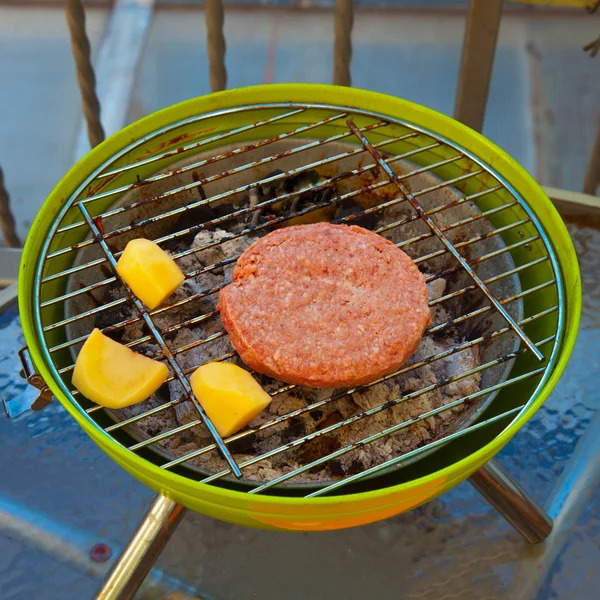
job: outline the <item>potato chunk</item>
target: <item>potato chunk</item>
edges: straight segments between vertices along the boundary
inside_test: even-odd
[[[108,408],[116,409],[125,407],[145,400],[155,392],[165,381],[169,375],[169,370],[165,364],[137,353],[102,334],[99,329],[94,329],[84,344],[77,358],[72,378],[73,385],[88,399]]]
[[[130,241],[127,245],[117,264],[117,272],[129,286],[135,295],[151,310],[163,303],[179,286],[184,281],[185,277],[173,259],[154,242],[143,238],[138,238]]]
[[[252,376],[249,372],[231,363],[211,362],[199,367],[193,374],[191,378],[191,384],[194,394],[219,433],[223,437],[227,437],[235,433],[244,427],[269,405],[271,397]]]

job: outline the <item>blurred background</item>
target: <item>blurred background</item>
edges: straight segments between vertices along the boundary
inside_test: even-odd
[[[574,8],[507,2],[504,8],[483,133],[515,157],[543,184],[580,191],[596,131],[600,93],[600,58],[595,60],[581,49],[600,34],[600,15],[587,13],[584,2],[572,2]],[[0,1],[0,157],[20,239],[24,238],[35,212],[58,180],[73,163],[81,120],[81,106],[62,3],[49,0]],[[406,98],[452,116],[464,33],[466,1],[389,1],[363,0],[357,4],[353,34],[352,85]],[[87,0],[86,27],[96,59],[115,6],[136,11],[139,19],[146,19],[151,6],[152,18],[143,32],[134,32],[135,46],[126,42],[108,62],[116,89],[115,78],[130,76],[128,93],[118,98],[125,124],[167,105],[210,92],[205,21],[202,1],[168,1],[110,2]],[[249,0],[225,3],[228,87],[277,82],[331,82],[333,58],[333,0]],[[134,66],[122,55],[140,53]],[[100,79],[99,92],[102,97],[104,82]]]
[[[496,598],[501,599],[596,598],[600,580],[600,487],[590,442],[599,435],[600,382],[597,357],[600,303],[600,212],[595,197],[599,177],[591,175],[600,121],[600,55],[600,1],[505,2],[482,132],[518,160],[543,186],[588,194],[587,199],[561,192],[559,204],[580,257],[584,288],[584,314],[579,340],[567,372],[547,403],[500,456],[500,461],[557,519],[558,535],[542,547],[528,547],[466,483],[421,509],[352,531],[293,534],[253,531],[188,513],[139,598],[183,598],[192,590],[201,598],[365,598]],[[42,413],[26,413],[13,421],[0,418],[0,599],[91,599],[109,565],[129,538],[153,494],[100,452],[55,401]],[[51,0],[0,0],[0,161],[4,191],[14,218],[14,234],[4,231],[3,246],[19,246],[50,189],[89,147],[63,2]],[[155,110],[211,91],[204,3],[196,0],[88,0],[83,2],[104,128],[107,135]],[[355,0],[351,70],[351,85],[402,97],[453,116],[469,2],[458,1]],[[332,82],[333,70],[334,0],[225,0],[227,87],[279,82]],[[24,392],[16,354],[23,342],[15,303],[5,300],[0,311],[0,389],[5,397]],[[20,250],[1,248],[0,285],[14,282]]]

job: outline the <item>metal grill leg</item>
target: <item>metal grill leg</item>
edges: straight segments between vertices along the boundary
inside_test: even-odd
[[[129,600],[133,599],[137,591],[181,520],[185,512],[185,508],[159,494],[154,500],[135,533],[117,561],[95,600]]]
[[[496,510],[530,543],[538,543],[543,541],[550,535],[553,525],[552,519],[545,512],[510,476],[499,464],[492,460],[469,478],[469,481]]]

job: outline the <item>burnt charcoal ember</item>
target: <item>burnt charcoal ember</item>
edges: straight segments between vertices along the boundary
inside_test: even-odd
[[[214,207],[213,212],[214,216],[212,217],[213,219],[225,216],[230,214],[239,208],[230,203],[224,203],[218,205]],[[211,226],[211,228],[206,228],[210,230],[214,230],[218,225],[214,226]]]
[[[283,431],[281,437],[282,443],[286,444],[306,434],[306,427],[302,419],[296,417],[292,417],[288,422],[286,427]]]
[[[173,232],[179,232],[206,223],[206,229],[215,228],[209,223],[219,216],[214,208],[207,204],[199,206],[183,211],[178,217],[173,226]],[[197,232],[196,230],[182,235],[178,236],[161,244],[161,248],[175,252],[181,252],[189,248]],[[202,199],[206,199],[205,193],[202,193]]]
[[[347,198],[340,203],[336,216],[336,221],[353,215],[361,215],[354,218],[343,221],[350,225],[356,225],[371,230],[376,228],[378,219],[378,213],[360,214],[364,212],[364,207],[358,204],[351,198]]]
[[[171,397],[169,391],[168,384],[166,383],[159,388],[155,394],[155,397],[156,395],[158,401],[162,401],[164,403],[168,403],[171,399]]]
[[[281,202],[273,202],[251,213],[245,220],[253,227],[269,222],[283,215],[293,214],[319,204],[330,201],[335,193],[335,187],[330,187],[313,190],[309,189],[326,180],[316,171],[310,170],[298,174],[273,181],[251,189],[245,199],[245,204],[250,207],[254,207],[260,203],[267,202],[282,198]],[[268,174],[267,177],[272,177],[284,174],[279,169]],[[291,198],[287,197],[295,192],[300,192]]]
[[[139,316],[137,310],[132,302],[125,302],[107,308],[95,314],[94,326],[102,330],[109,327]],[[107,336],[120,343],[128,342],[141,338],[144,334],[145,326],[143,320],[139,319],[136,323],[120,327],[112,331],[106,332]],[[125,288],[120,283],[114,283],[104,287],[103,294],[102,303],[107,304],[120,299],[126,296]]]
[[[253,436],[249,435],[229,442],[227,446],[230,452],[237,454],[255,454],[255,449]]]
[[[297,453],[300,464],[308,464],[325,457],[339,449],[342,445],[340,441],[336,435],[327,434],[314,438],[299,446]],[[313,474],[321,472],[323,468],[320,464],[311,468],[309,472]]]

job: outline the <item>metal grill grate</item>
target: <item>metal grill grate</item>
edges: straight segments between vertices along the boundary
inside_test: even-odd
[[[502,178],[466,150],[429,131],[370,112],[323,105],[272,104],[222,111],[175,123],[131,144],[91,175],[67,201],[51,229],[39,267],[36,291],[38,329],[46,356],[67,396],[81,411],[132,452],[140,452],[206,422],[214,439],[202,447],[175,458],[153,453],[150,458],[166,470],[219,450],[228,467],[203,477],[191,471],[185,474],[211,484],[232,474],[242,477],[244,469],[433,391],[503,365],[513,365],[510,375],[452,402],[393,425],[253,487],[248,493],[259,493],[402,430],[461,406],[477,406],[478,400],[498,394],[510,386],[527,381],[538,387],[550,372],[562,325],[561,284],[552,249],[529,207]],[[167,337],[181,329],[218,320],[215,309],[182,319],[164,328],[156,324],[157,318],[217,294],[223,283],[190,294],[176,302],[148,312],[113,271],[126,239],[139,236],[150,237],[163,246],[175,243],[199,232],[223,228],[227,234],[194,248],[179,249],[171,254],[178,260],[306,218],[325,216],[338,223],[365,223],[384,236],[420,222],[428,224],[425,231],[402,238],[396,245],[410,252],[420,268],[433,264],[426,281],[457,275],[462,285],[431,300],[431,307],[453,304],[463,308],[446,322],[434,323],[425,334],[430,337],[486,317],[491,325],[442,352],[404,366],[400,370],[363,387],[341,391],[221,440],[191,392],[187,377],[197,368],[181,366],[180,357],[194,348],[207,347],[227,334],[221,329],[182,347],[170,347]],[[134,348],[149,342],[159,345],[171,370],[169,381],[179,380],[184,394],[129,418],[108,421],[103,408],[92,405],[72,388],[73,351],[84,341],[94,319],[125,306],[134,314],[103,326],[104,333],[114,334],[143,321],[148,332],[125,344]],[[514,333],[523,343],[472,368],[397,397],[237,463],[227,446],[375,386],[471,348],[485,348]],[[307,496],[317,496],[421,457],[435,448],[493,424],[505,424],[525,407],[514,404],[420,447],[312,490]],[[136,442],[119,436],[122,431],[187,400],[194,402],[198,418]],[[186,272],[187,281],[234,264],[239,255],[229,255],[224,259]],[[121,297],[101,301],[83,311],[82,298],[96,298],[117,282],[128,292]],[[375,221],[384,211],[407,204],[415,210],[389,222]],[[476,203],[479,210],[455,220],[435,221],[455,209]],[[488,229],[458,241],[451,237],[474,223],[492,223]],[[290,190],[281,184],[317,171],[321,179]],[[182,217],[229,202],[229,209],[186,222]],[[520,289],[499,297],[493,286],[517,277]],[[434,177],[437,181],[417,190],[410,189],[418,176]],[[280,191],[275,197],[261,197],[258,190],[280,185]],[[270,391],[274,397],[298,387],[286,384]],[[469,305],[466,299],[481,293],[487,302]],[[523,305],[526,312],[515,319],[508,308]],[[280,166],[283,171],[261,176],[261,169]],[[227,360],[236,357],[232,351],[210,359]],[[222,171],[214,168],[234,160],[238,164]],[[212,183],[226,188],[218,193],[208,193]],[[378,200],[367,205],[355,201],[366,196]],[[270,151],[285,142],[290,143],[283,152]],[[422,252],[415,250],[423,240],[430,245]],[[484,277],[477,274],[482,265],[490,265]],[[188,161],[182,166],[168,167],[181,158]],[[303,207],[306,194],[317,200]],[[340,210],[349,202],[354,202],[351,212]],[[211,175],[197,176],[204,169],[215,171]],[[181,184],[181,178],[192,176],[192,181]],[[96,253],[91,259],[85,253],[94,248]],[[450,191],[442,203],[438,194]],[[500,246],[484,246],[491,239]],[[546,362],[530,361],[528,354]],[[345,161],[356,161],[347,170]],[[236,127],[224,126],[230,119]],[[263,129],[270,137],[260,138]]]

